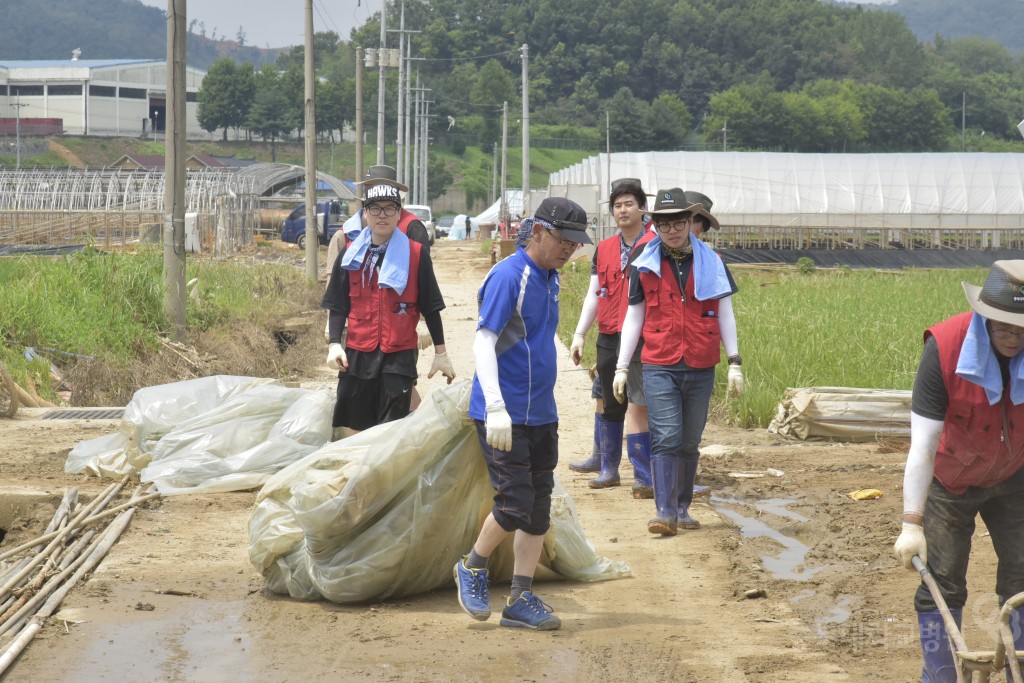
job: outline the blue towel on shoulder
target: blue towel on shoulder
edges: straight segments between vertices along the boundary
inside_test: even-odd
[[[1001,401],[1003,389],[1002,378],[998,360],[992,347],[984,318],[974,311],[962,346],[955,373],[960,377],[983,388],[991,406]],[[1024,400],[1024,352],[1011,359],[1009,368],[1010,380],[1010,397],[1013,405],[1020,405]]]
[[[378,275],[378,286],[387,287],[402,295],[407,284],[410,252],[409,239],[401,230],[396,229],[389,241]],[[371,241],[372,229],[366,226],[358,235],[346,250],[342,260],[342,267],[347,270],[358,270],[362,267],[363,261]]]
[[[343,225],[342,229],[344,233],[350,240],[355,238],[363,228],[362,221],[362,208],[356,214],[347,219]]]
[[[709,246],[696,237],[691,236],[690,242],[693,249],[693,274],[696,299],[704,301],[721,298],[731,295],[732,289],[723,263],[719,255]],[[659,235],[645,245],[643,252],[634,261],[633,266],[639,270],[650,272],[661,278],[661,249],[662,241]]]

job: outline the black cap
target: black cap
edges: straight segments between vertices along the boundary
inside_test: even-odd
[[[401,191],[405,192],[409,191],[407,185],[397,182],[397,173],[394,167],[386,165],[375,165],[369,167],[366,172],[364,179],[357,184],[361,185],[386,184],[396,188]]]
[[[543,200],[535,212],[534,217],[550,224],[558,230],[560,235],[574,243],[585,244],[594,244],[587,233],[587,214],[583,208],[571,200],[561,197],[550,197]]]
[[[364,206],[387,201],[393,202],[401,206],[401,196],[398,188],[388,184],[368,185],[364,191],[363,202]]]

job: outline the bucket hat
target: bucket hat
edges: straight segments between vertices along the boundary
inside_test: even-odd
[[[363,179],[356,184],[361,185],[386,184],[396,188],[403,192],[408,192],[408,186],[397,181],[397,173],[394,167],[387,165],[373,165],[368,168]]]
[[[983,286],[979,287],[966,282],[961,282],[971,309],[986,319],[1017,326],[1024,327],[1024,260],[1002,260],[994,262]]]

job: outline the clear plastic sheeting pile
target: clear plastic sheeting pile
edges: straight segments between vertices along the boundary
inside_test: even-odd
[[[124,413],[117,433],[79,443],[69,454],[64,468],[67,473],[86,473],[103,477],[116,477],[138,471],[142,482],[151,483],[164,495],[234,491],[259,487],[275,472],[315,451],[330,440],[334,398],[327,392],[285,387],[275,380],[248,377],[214,376],[141,389],[136,392]]]
[[[467,411],[471,382],[465,381],[432,392],[415,412],[400,421],[387,423],[326,446],[274,475],[263,487],[249,524],[250,560],[265,577],[269,590],[299,599],[326,599],[340,603],[375,601],[423,592],[452,584],[452,565],[470,548],[492,504],[493,495],[476,431]],[[545,539],[537,580],[563,578],[589,582],[630,576],[628,564],[599,557],[581,530],[572,500],[557,481],[552,502],[552,525]],[[492,578],[501,579],[512,576],[511,538],[491,556]]]
[[[823,439],[854,442],[893,438],[910,439],[911,391],[838,387],[787,388],[777,408],[777,414],[768,427],[768,431],[785,437],[804,440]]]

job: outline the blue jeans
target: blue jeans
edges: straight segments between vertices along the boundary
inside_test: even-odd
[[[643,379],[649,415],[649,427],[651,438],[651,457],[672,457],[696,460],[699,455],[698,448],[706,422],[715,376],[714,368],[691,368],[681,361],[671,366],[643,364]]]

